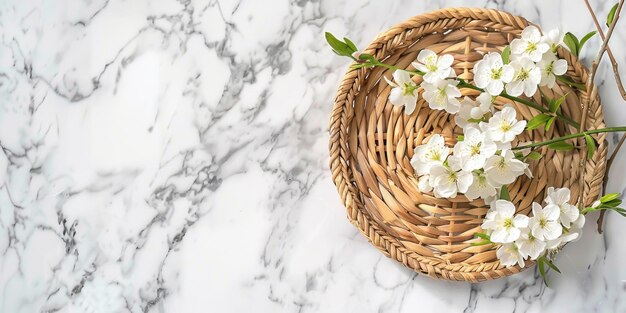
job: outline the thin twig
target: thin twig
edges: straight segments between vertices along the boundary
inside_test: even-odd
[[[579,132],[584,131],[588,112],[588,106],[590,101],[593,101],[597,95],[597,89],[594,84],[595,77],[600,63],[604,54],[608,47],[608,43],[612,35],[619,18],[620,12],[624,3],[624,0],[620,0],[620,1],[616,10],[614,18],[599,50],[592,64],[591,70],[586,83],[586,89],[590,94],[587,101],[584,104],[580,123]],[[585,174],[585,167],[586,157],[584,149],[581,149],[580,153],[579,172],[580,170],[579,187],[580,192],[578,200],[580,209],[584,206],[584,186],[585,182],[584,178]]]
[[[621,138],[619,142],[611,155],[607,162],[605,175],[603,179],[602,195],[606,194],[608,180],[609,178],[609,171],[613,162],[616,157],[626,138],[626,133],[624,133]],[[597,229],[598,233],[602,233],[602,229],[603,221],[605,214],[605,210],[602,210],[599,217],[597,221]]]
[[[610,61],[612,65],[613,72],[621,97],[626,101],[626,91],[620,77],[618,68],[618,64],[609,46],[607,44],[607,51]],[[588,0],[584,0],[587,7],[597,28],[597,31],[603,41],[605,40],[605,36],[601,26]]]
[[[607,162],[606,168],[605,175],[603,179],[602,195],[606,194],[610,170],[614,160],[621,148],[626,138],[626,133],[624,133],[621,139],[610,157]],[[607,52],[612,65],[613,72],[616,82],[618,88],[621,95],[624,100],[626,100],[626,90],[625,90],[620,77],[617,62],[609,46],[607,44]],[[584,0],[589,11],[596,26],[598,32],[602,40],[606,40],[600,24],[588,0]],[[597,231],[602,234],[603,222],[606,212],[602,210],[597,221]]]

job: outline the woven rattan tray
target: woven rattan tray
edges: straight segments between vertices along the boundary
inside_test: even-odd
[[[421,98],[414,113],[406,115],[401,107],[395,107],[387,101],[390,88],[383,80],[383,76],[391,77],[392,71],[380,67],[349,70],[340,85],[331,115],[330,126],[330,164],[332,176],[351,222],[383,253],[417,272],[435,278],[474,282],[507,276],[522,271],[520,267],[503,267],[497,259],[494,245],[471,246],[488,209],[483,200],[468,201],[463,194],[452,199],[441,199],[418,191],[416,178],[410,162],[415,146],[421,144],[424,138],[433,133],[442,134],[451,147],[462,130],[455,126],[453,118],[443,111],[431,111]],[[452,8],[416,16],[392,28],[378,36],[364,51],[379,59],[402,68],[408,68],[421,49],[427,48],[439,54],[452,54],[455,59],[453,66],[458,76],[465,79],[472,79],[472,67],[486,52],[501,50],[530,23],[524,19],[501,11],[484,9]],[[521,213],[529,214],[532,201],[542,202],[546,188],[550,186],[571,188],[573,200],[581,193],[578,182],[580,152],[557,152],[545,148],[541,151],[544,157],[529,164],[535,179],[522,176],[508,186],[512,201]],[[586,124],[588,129],[605,127],[599,98],[589,99],[587,94],[559,83],[552,89],[542,89],[546,96],[553,98],[568,94],[561,113],[577,121],[581,119],[582,105],[590,100]],[[606,146],[603,135],[595,138],[600,144],[593,157],[586,165],[584,191],[588,201],[598,196],[605,168]],[[547,133],[542,129],[524,132],[518,137],[519,141],[539,141],[575,132],[575,128],[560,122]],[[587,71],[576,58],[564,49],[559,48],[558,55],[569,62],[568,76],[578,82],[586,82]],[[519,117],[529,120],[539,112],[513,102]],[[497,106],[512,102],[502,98],[496,101]],[[463,89],[464,95],[478,95],[475,91]],[[533,100],[541,104],[541,98],[537,95]],[[526,269],[533,263],[527,260]]]

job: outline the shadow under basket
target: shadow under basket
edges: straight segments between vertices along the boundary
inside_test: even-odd
[[[504,267],[496,258],[496,245],[471,246],[489,207],[481,200],[469,201],[463,194],[451,199],[436,198],[430,193],[421,193],[418,189],[416,176],[410,162],[415,147],[426,141],[433,134],[442,134],[451,147],[462,130],[454,124],[454,117],[443,111],[431,110],[420,96],[414,113],[407,115],[402,107],[393,106],[388,100],[390,88],[382,77],[391,78],[392,71],[381,67],[348,70],[338,90],[330,120],[330,165],[333,179],[351,222],[383,253],[417,272],[439,279],[475,282],[504,277],[521,271],[520,266]],[[453,68],[461,79],[472,80],[472,67],[489,51],[501,52],[530,23],[523,18],[495,10],[467,8],[451,8],[417,16],[395,26],[378,36],[364,51],[387,63],[409,69],[420,50],[427,48],[438,54],[451,54],[454,58]],[[550,150],[543,146],[539,151],[544,157],[528,163],[535,178],[521,176],[508,187],[511,198],[519,213],[530,215],[532,201],[542,203],[547,187],[570,187],[573,202],[583,191],[586,204],[598,197],[605,171],[607,150],[604,139],[605,133],[594,137],[599,144],[593,157],[586,162],[584,190],[580,190],[579,180],[582,140],[577,142],[579,148],[568,152]],[[559,82],[553,87],[540,89],[546,97],[555,98],[567,94],[560,113],[576,121],[581,121],[583,103],[588,102],[586,130],[605,127],[599,96],[589,100],[588,94]],[[558,120],[547,133],[543,128],[524,132],[513,143],[544,140],[577,132],[576,128]],[[557,54],[570,64],[566,75],[576,82],[586,82],[588,73],[584,66],[565,49],[559,47]],[[518,119],[529,119],[541,112],[500,97],[494,103],[499,110],[505,104],[512,104],[517,111]],[[478,96],[475,90],[462,89],[463,96]],[[532,100],[537,103],[543,103],[538,91]],[[524,269],[534,264],[528,260]]]

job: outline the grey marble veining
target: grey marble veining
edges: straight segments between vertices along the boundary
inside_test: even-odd
[[[625,220],[609,213],[604,235],[595,233],[595,218],[590,218],[583,239],[566,247],[556,262],[566,275],[551,275],[552,288],[545,288],[534,268],[509,278],[474,285],[433,280],[414,273],[380,254],[348,221],[331,180],[327,164],[327,122],[335,90],[348,63],[332,54],[322,38],[324,30],[347,35],[363,47],[381,31],[411,16],[444,7],[465,6],[496,8],[524,16],[546,28],[559,27],[580,35],[594,28],[582,1],[319,1],[119,1],[3,1],[0,5],[0,279],[0,312],[433,312],[626,312],[625,281]],[[602,64],[598,81],[604,102],[607,125],[625,124],[626,116],[607,62]],[[624,151],[614,164],[609,189],[622,192],[626,185]],[[611,44],[620,63],[626,60],[626,32],[619,28]],[[612,3],[592,0],[600,16],[605,16]],[[588,62],[600,42],[594,38],[582,55]]]

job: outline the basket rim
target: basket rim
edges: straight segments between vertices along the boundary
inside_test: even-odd
[[[528,269],[535,262],[527,260],[524,269],[518,266],[487,269],[483,271],[483,266],[472,265],[469,267],[447,263],[442,259],[423,256],[405,247],[395,237],[388,234],[371,217],[367,211],[358,207],[355,200],[359,195],[358,189],[351,183],[352,171],[348,166],[350,153],[347,144],[352,107],[348,104],[353,103],[354,94],[347,93],[357,87],[356,74],[358,70],[349,69],[343,78],[338,89],[331,114],[329,131],[330,137],[329,143],[330,165],[333,181],[346,208],[349,220],[375,246],[385,254],[417,272],[433,278],[450,280],[475,282],[505,277]],[[415,16],[395,25],[375,38],[363,52],[371,54],[378,48],[396,36],[408,30],[420,27],[426,24],[445,19],[459,19],[486,20],[521,29],[529,25],[536,25],[523,18],[497,9],[469,8],[460,7],[441,9]],[[559,48],[559,52],[584,80],[588,75],[588,71],[578,60],[565,49]],[[601,178],[596,183],[600,185],[604,171],[607,146],[602,141],[596,152],[599,157],[593,174]],[[599,96],[597,93],[591,102],[595,105],[596,115],[602,124],[604,119]],[[586,91],[581,91],[577,94],[581,104],[590,101]],[[598,192],[600,186],[589,186],[593,192]]]

